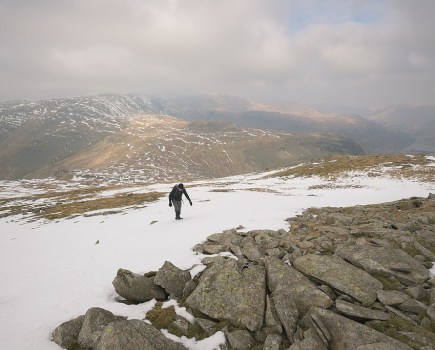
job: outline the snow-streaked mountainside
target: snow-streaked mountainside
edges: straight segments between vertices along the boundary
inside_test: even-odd
[[[435,192],[435,158],[427,156],[403,156],[399,157],[339,157],[265,173],[259,173],[185,183],[194,206],[184,205],[182,209],[183,220],[175,222],[172,208],[168,207],[167,195],[174,183],[165,183],[142,186],[111,187],[107,185],[92,190],[83,178],[68,182],[51,179],[11,181],[0,181],[2,210],[0,221],[0,273],[2,277],[0,292],[0,336],[2,348],[18,350],[39,349],[61,349],[50,340],[52,331],[61,323],[83,314],[89,307],[98,306],[131,319],[144,319],[146,312],[154,306],[154,301],[136,305],[120,303],[111,283],[120,267],[139,273],[157,270],[166,260],[183,269],[191,269],[192,276],[202,269],[201,256],[193,253],[192,247],[213,233],[242,226],[247,231],[255,229],[289,229],[286,219],[301,213],[303,209],[310,207],[359,205],[386,202],[414,196],[425,197]],[[206,350],[217,349],[222,337],[217,336],[197,342],[193,339],[178,339],[190,349]],[[151,200],[145,201],[143,196],[136,205],[123,202],[110,206],[116,198],[124,200],[153,193]],[[178,313],[187,317],[185,309],[178,309]],[[88,204],[91,211],[82,211]],[[49,217],[49,208],[54,208]]]
[[[102,95],[95,96],[32,102],[7,103],[0,105],[0,178],[10,180],[15,179],[54,176],[65,178],[83,176],[96,178],[111,177],[115,181],[129,181],[129,177],[146,182],[165,181],[179,177],[189,180],[232,175],[284,166],[297,162],[334,154],[363,154],[362,148],[352,140],[340,136],[315,133],[307,134],[296,134],[247,128],[218,122],[189,122],[167,115],[165,104],[157,99],[138,95]],[[234,102],[226,109],[237,110],[239,104]],[[242,108],[251,108],[249,104]]]

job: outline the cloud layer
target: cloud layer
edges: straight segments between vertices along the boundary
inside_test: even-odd
[[[214,93],[233,94],[260,99],[307,104],[334,104],[363,106],[399,103],[432,103],[435,95],[435,55],[434,24],[435,2],[431,0],[410,1],[406,0],[307,0],[302,2],[295,0],[94,0],[39,0],[3,0],[0,5],[0,100],[27,98],[42,98],[110,92],[135,92],[155,95],[187,93]]]

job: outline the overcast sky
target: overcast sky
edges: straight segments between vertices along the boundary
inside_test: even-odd
[[[74,96],[109,92],[143,93],[152,95],[214,93],[243,96],[266,102],[286,101],[290,103],[362,106],[381,106],[400,103],[435,104],[435,0],[74,0],[0,0],[0,101],[15,99],[37,99]]]

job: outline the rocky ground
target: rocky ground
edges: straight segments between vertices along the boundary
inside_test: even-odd
[[[435,195],[431,194],[426,198],[411,198],[389,203],[341,208],[310,208],[298,217],[288,219],[290,226],[288,231],[261,230],[244,232],[242,227],[210,235],[206,241],[195,246],[193,250],[204,255],[205,270],[191,278],[191,271],[183,271],[168,261],[157,271],[141,275],[121,268],[112,283],[123,303],[141,303],[154,299],[161,301],[175,299],[194,316],[188,320],[176,314],[173,307],[162,308],[160,302],[144,316],[147,321],[125,319],[100,308],[91,308],[84,315],[64,323],[53,331],[53,341],[66,349],[131,350],[142,349],[184,349],[184,346],[165,337],[158,329],[166,329],[174,335],[202,339],[221,331],[225,334],[226,342],[221,349],[263,349],[271,350],[288,349],[345,350],[435,349],[435,279],[429,271],[435,260]]]

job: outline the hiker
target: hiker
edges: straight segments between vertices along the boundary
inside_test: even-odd
[[[175,219],[177,220],[182,219],[180,216],[181,212],[182,198],[183,193],[192,207],[192,202],[183,184],[181,183],[179,184],[174,186],[172,190],[169,195],[169,205],[171,208],[173,204],[176,216]]]

